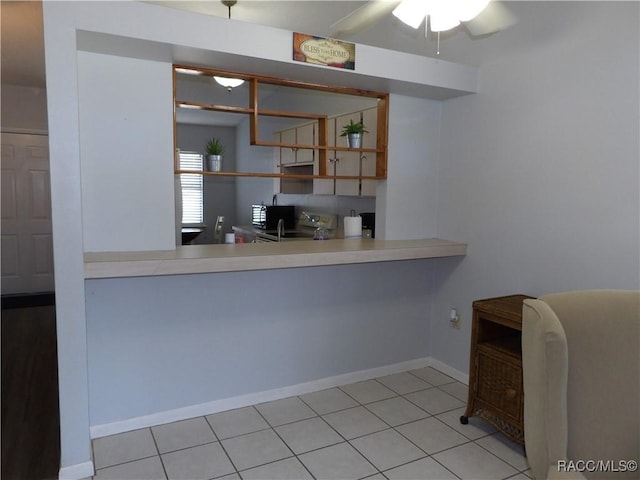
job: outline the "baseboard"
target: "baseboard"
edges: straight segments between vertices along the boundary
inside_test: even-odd
[[[465,375],[429,357],[422,358],[380,367],[348,373],[285,387],[228,398],[191,406],[105,424],[90,426],[90,434],[92,439],[139,429],[221,412],[266,402],[313,392],[409,370],[432,366],[457,379]]]
[[[87,478],[91,478],[94,474],[94,466],[92,461],[82,463],[60,468],[58,476],[59,480],[78,480]]]
[[[468,386],[469,380],[469,375],[462,372],[446,364],[435,359],[431,359],[431,363],[430,366],[451,377]]]

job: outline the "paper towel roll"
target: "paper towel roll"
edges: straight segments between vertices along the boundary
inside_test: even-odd
[[[362,217],[358,216],[353,216],[349,217],[344,217],[344,238],[358,238],[362,236]]]

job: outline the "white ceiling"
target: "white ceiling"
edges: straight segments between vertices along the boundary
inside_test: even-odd
[[[42,5],[40,1],[13,1],[1,0],[0,6],[2,59],[0,73],[2,83],[17,85],[45,87],[42,15]],[[240,0],[230,11],[233,19],[326,37],[330,35],[330,25],[363,5],[366,1],[310,0]],[[406,26],[390,14],[377,23],[351,36],[342,36],[343,40],[431,57],[436,56],[436,44],[434,38],[425,39],[423,27],[414,30]],[[226,18],[229,10],[218,0],[177,0],[148,2],[164,7],[177,8]],[[463,28],[443,34],[443,45],[447,38],[467,35]],[[443,52],[442,57],[448,60],[457,61]]]
[[[231,15],[233,19],[324,37],[331,37],[330,26],[368,2],[364,0],[355,1],[329,0],[238,0],[237,4],[231,8]],[[423,26],[415,30],[407,26],[389,13],[380,21],[353,35],[341,35],[340,39],[387,49],[427,56],[435,56],[436,50],[434,40],[426,41]],[[223,17],[228,17],[228,9],[218,0],[197,1],[185,0],[156,0],[145,2],[163,6]]]

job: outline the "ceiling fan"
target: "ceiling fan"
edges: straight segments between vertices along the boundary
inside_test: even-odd
[[[425,35],[430,31],[439,33],[456,27],[462,23],[472,37],[488,35],[507,28],[516,23],[517,19],[506,7],[496,0],[369,0],[368,2],[330,26],[331,35],[336,36],[353,34],[374,24],[390,13],[416,30],[425,20]]]

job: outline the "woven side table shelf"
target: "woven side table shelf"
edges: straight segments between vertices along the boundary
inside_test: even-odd
[[[522,365],[521,345],[522,313],[523,300],[533,298],[526,295],[512,295],[504,297],[473,301],[473,314],[470,359],[470,371],[468,402],[465,414],[460,418],[461,424],[468,424],[468,417],[477,416],[487,421],[513,441],[524,445]]]

